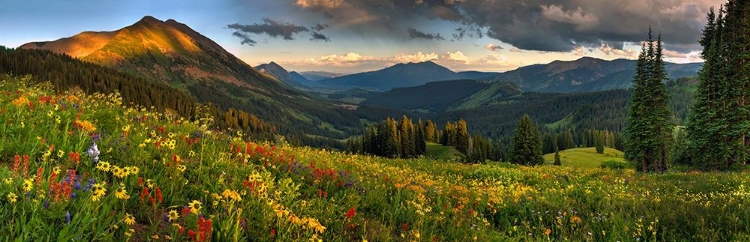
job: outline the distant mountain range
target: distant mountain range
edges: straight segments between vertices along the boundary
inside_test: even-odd
[[[345,74],[329,72],[319,71],[308,71],[306,72],[300,72],[301,75],[311,81],[316,81],[333,78],[338,77],[345,75]]]
[[[311,82],[308,79],[296,72],[289,72],[284,68],[274,62],[271,62],[267,64],[262,64],[255,67],[256,70],[264,74],[272,75],[270,76],[286,84],[301,90],[310,90],[304,83]]]
[[[430,82],[465,79],[504,82],[512,82],[525,91],[560,93],[585,92],[630,88],[635,67],[635,60],[618,59],[610,61],[588,57],[585,57],[574,61],[557,61],[547,64],[539,64],[519,68],[515,70],[502,73],[469,71],[465,72],[454,72],[431,61],[419,63],[398,64],[381,70],[354,74],[324,79],[308,84],[314,90],[326,92],[332,92],[357,88],[379,91],[387,91],[395,88],[419,86]],[[702,68],[702,63],[680,64],[667,63],[666,68],[670,79],[696,76],[698,71]]]
[[[430,82],[447,80],[492,78],[497,73],[468,72],[456,73],[429,60],[428,62],[399,64],[380,70],[341,76],[317,81],[307,86],[317,90],[328,91],[336,91],[345,90],[353,88],[359,88],[377,91],[386,91],[394,88],[419,86]]]
[[[609,61],[587,57],[572,61],[555,61],[551,63],[542,65],[531,65],[497,75],[493,80],[503,82],[513,82],[525,91],[565,93],[576,92],[586,92],[630,88],[632,84],[636,61],[632,60],[620,59]],[[695,76],[702,67],[702,63],[681,64],[667,63],[666,68],[670,79]]]

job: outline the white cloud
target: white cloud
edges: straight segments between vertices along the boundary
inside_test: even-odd
[[[453,52],[447,52],[443,57],[443,58],[448,60],[451,61],[463,62],[465,64],[470,64],[469,58],[462,52],[460,51],[457,51]]]
[[[417,52],[417,53],[411,55],[401,54],[394,56],[391,60],[402,63],[413,62],[415,63],[429,61],[436,60],[440,59],[438,55],[434,53],[425,54],[421,52]]]
[[[663,52],[665,59],[666,60],[670,62],[679,63],[690,63],[701,62],[705,61],[701,58],[701,51],[692,51],[687,53],[683,53],[676,51],[669,50],[665,49]]]

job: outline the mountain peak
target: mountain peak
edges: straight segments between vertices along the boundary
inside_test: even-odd
[[[136,23],[144,23],[153,24],[160,23],[164,23],[164,22],[152,16],[148,15],[146,15],[140,20]]]

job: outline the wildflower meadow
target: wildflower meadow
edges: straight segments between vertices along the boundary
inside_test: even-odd
[[[48,84],[31,85],[26,78],[5,77],[0,84],[0,210],[0,241],[398,241],[750,241],[750,173],[743,171],[724,173],[698,172],[671,172],[663,174],[640,174],[628,169],[585,168],[550,166],[526,167],[500,163],[471,165],[425,158],[389,159],[286,145],[280,137],[276,143],[248,141],[241,132],[214,130],[209,116],[183,118],[148,108],[123,104],[117,94],[55,93]]]

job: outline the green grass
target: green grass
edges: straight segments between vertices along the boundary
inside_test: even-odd
[[[464,156],[452,146],[444,146],[440,144],[428,142],[426,148],[425,156],[431,158],[438,160],[460,160]]]
[[[599,168],[602,163],[610,160],[625,161],[623,152],[610,148],[605,148],[604,154],[597,154],[595,147],[589,148],[579,148],[560,151],[561,160],[563,166],[593,168]],[[554,160],[554,153],[544,155],[545,164],[553,164]]]
[[[557,130],[561,128],[567,127],[571,127],[573,125],[574,119],[572,113],[564,118],[553,123],[547,124],[545,124],[545,127],[551,130]]]

